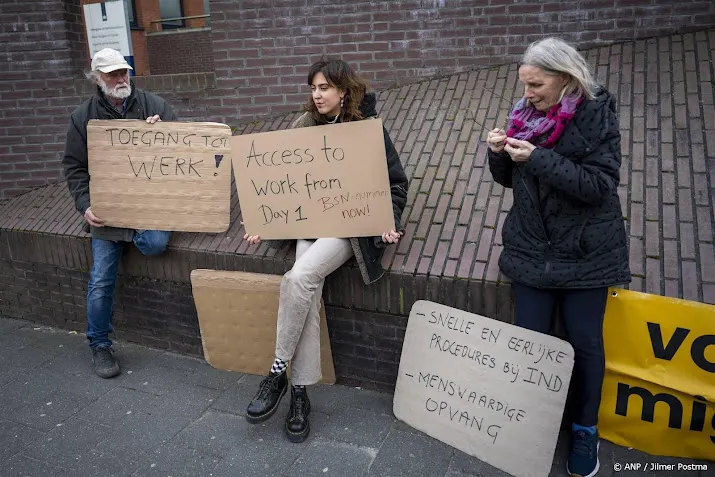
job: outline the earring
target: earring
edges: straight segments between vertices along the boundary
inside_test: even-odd
[[[341,98],[340,106],[342,110],[344,103],[344,98]]]

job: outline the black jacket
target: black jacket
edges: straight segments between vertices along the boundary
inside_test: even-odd
[[[387,130],[383,126],[383,134],[393,210],[395,221],[395,230],[401,231],[401,216],[407,200],[408,181],[397,152]],[[351,243],[364,283],[369,284],[374,282],[381,278],[385,272],[381,265],[381,259],[385,249],[389,244],[384,243],[381,237],[360,237],[350,239]],[[377,117],[376,105],[377,101],[374,93],[367,93],[360,106],[360,110],[365,119],[372,119]],[[306,112],[293,123],[292,127],[309,127],[328,123],[315,121],[311,115]],[[280,247],[285,242],[278,240],[266,241],[273,247]]]
[[[143,119],[158,114],[163,121],[177,121],[177,116],[165,100],[154,94],[137,89],[132,82],[132,92],[126,101],[126,110],[123,114],[115,109],[108,101],[98,86],[94,95],[83,103],[72,113],[66,139],[65,153],[62,162],[69,190],[75,202],[76,209],[83,215],[90,206],[90,201],[87,147],[87,127],[89,120],[96,119],[106,120],[117,119]],[[92,237],[115,241],[131,241],[133,236],[133,230],[106,226],[99,228],[92,227]]]
[[[514,163],[508,154],[488,151],[489,167],[495,181],[513,190],[513,205],[503,224],[502,237],[504,249],[499,260],[501,271],[514,281],[538,288],[590,288],[623,284],[631,281],[625,226],[617,191],[621,161],[620,136],[615,98],[605,90],[600,90],[593,100],[584,100],[577,110],[574,117],[553,149],[536,148],[526,163]]]

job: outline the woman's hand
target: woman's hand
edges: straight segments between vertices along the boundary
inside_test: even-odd
[[[400,232],[397,232],[393,230],[389,232],[383,233],[382,236],[382,241],[385,243],[389,243],[394,244],[398,243],[399,240],[402,235]]]
[[[261,240],[260,236],[259,235],[249,236],[248,234],[244,234],[244,239],[249,242],[249,244],[255,245],[260,244]]]
[[[502,129],[496,128],[488,132],[487,143],[490,149],[495,153],[499,153],[503,151],[505,146],[505,141],[507,137],[505,131]]]
[[[260,235],[250,235],[246,233],[243,238],[252,245],[256,245],[260,243],[261,241]],[[245,223],[241,222],[241,226]]]
[[[514,162],[527,162],[529,159],[532,151],[537,147],[527,141],[519,140],[512,138],[507,138],[504,149],[511,157]]]

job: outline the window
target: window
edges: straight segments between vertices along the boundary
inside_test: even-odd
[[[127,16],[129,21],[130,28],[139,28],[135,5],[135,0],[124,0],[125,8],[127,12]]]
[[[167,21],[162,21],[162,29],[182,28],[186,25],[183,19],[176,20],[176,18],[184,17],[183,10],[183,0],[159,0],[161,20],[167,19]]]

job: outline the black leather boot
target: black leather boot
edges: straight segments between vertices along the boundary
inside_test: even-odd
[[[254,424],[262,422],[268,419],[274,414],[278,407],[282,398],[286,392],[288,383],[286,373],[275,374],[271,372],[267,377],[263,379],[259,385],[259,390],[249,404],[246,411],[246,419],[249,423]]]
[[[285,424],[285,428],[286,434],[290,441],[296,443],[303,442],[309,434],[310,428],[308,417],[310,412],[310,402],[307,394],[307,390],[304,386],[299,388],[291,386],[291,399],[289,412]]]

